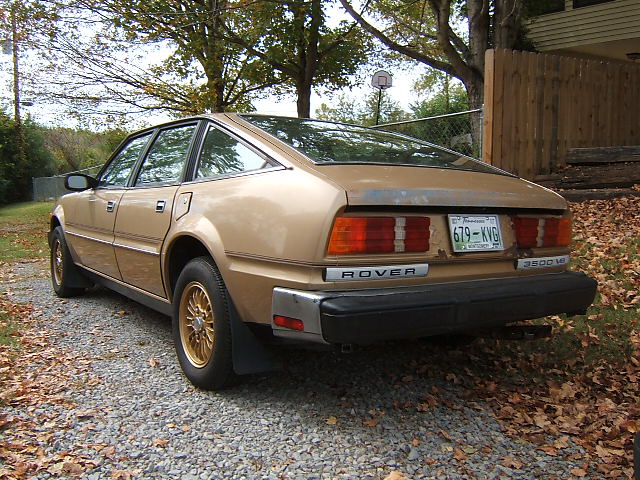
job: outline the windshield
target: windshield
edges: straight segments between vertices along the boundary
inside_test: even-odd
[[[446,168],[508,175],[507,173],[475,159],[448,151],[418,139],[387,131],[351,125],[288,117],[277,117],[254,115],[241,115],[244,119],[291,146],[310,158],[315,164],[373,164]]]

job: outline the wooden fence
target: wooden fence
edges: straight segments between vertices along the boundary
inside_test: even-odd
[[[640,145],[640,65],[628,62],[604,61],[545,54],[504,50],[487,50],[486,55],[485,80],[485,109],[483,129],[483,160],[526,178],[532,179],[538,175],[551,173],[566,165],[566,157],[568,148]]]

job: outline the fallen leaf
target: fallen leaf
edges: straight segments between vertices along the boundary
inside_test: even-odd
[[[169,440],[167,439],[154,438],[152,441],[152,446],[157,447],[162,447],[166,446],[169,442]]]
[[[519,461],[512,456],[507,456],[501,460],[501,465],[505,467],[514,469],[518,470],[522,468],[523,464],[523,463]]]
[[[453,457],[458,460],[463,461],[467,459],[467,455],[459,448],[454,448],[454,453]]]
[[[401,473],[396,471],[392,471],[392,472],[383,479],[386,480],[406,480],[406,477]]]

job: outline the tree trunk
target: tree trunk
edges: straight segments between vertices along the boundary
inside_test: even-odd
[[[21,171],[25,168],[27,163],[26,146],[26,140],[20,113],[20,85],[19,62],[19,45],[18,30],[16,18],[16,4],[12,4],[11,9],[12,47],[13,61],[13,82],[14,104],[15,127],[17,154],[17,170]],[[18,182],[15,186],[19,192],[18,198],[23,199],[27,199],[28,187],[24,182]]]
[[[297,82],[297,87],[296,91],[297,95],[297,112],[299,118],[310,118],[310,109],[311,87],[311,83],[303,79],[303,80]]]
[[[465,87],[468,95],[470,109],[483,109],[484,93],[484,79],[478,76],[473,76],[471,80],[465,83]],[[475,155],[479,157],[481,152],[482,132],[482,121],[483,115],[478,113],[472,113],[470,116],[470,120],[472,140]]]
[[[310,118],[310,106],[311,90],[318,68],[320,59],[319,55],[320,29],[322,25],[323,19],[322,5],[321,0],[311,0],[311,11],[307,13],[300,3],[293,10],[294,20],[297,24],[298,42],[298,49],[299,66],[298,77],[296,81],[297,105],[298,118]]]
[[[523,0],[496,0],[495,5],[495,9],[493,21],[494,26],[493,30],[494,34],[493,47],[498,48],[513,49],[517,42],[522,29],[522,16]]]

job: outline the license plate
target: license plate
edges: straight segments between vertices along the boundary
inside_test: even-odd
[[[449,215],[448,217],[452,244],[454,252],[500,251],[504,249],[502,239],[500,228],[499,219],[497,215]]]

